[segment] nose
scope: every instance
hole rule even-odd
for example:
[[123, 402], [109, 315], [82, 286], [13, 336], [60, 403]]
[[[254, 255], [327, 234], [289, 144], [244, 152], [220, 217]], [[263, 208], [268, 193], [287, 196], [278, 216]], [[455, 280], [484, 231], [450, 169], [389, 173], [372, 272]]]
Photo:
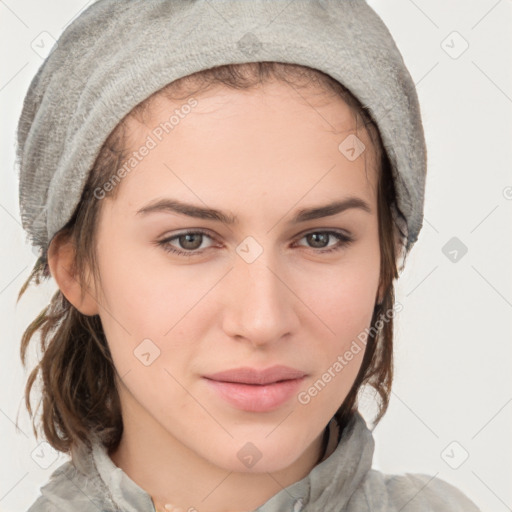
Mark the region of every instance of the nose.
[[234, 267], [223, 284], [226, 297], [223, 321], [223, 327], [226, 334], [234, 338], [243, 339], [258, 347], [275, 344], [287, 336], [297, 332], [299, 321], [297, 314], [297, 307], [300, 302], [293, 291], [292, 278], [275, 259], [268, 250], [263, 252], [253, 263], [248, 263], [242, 258], [236, 257]]

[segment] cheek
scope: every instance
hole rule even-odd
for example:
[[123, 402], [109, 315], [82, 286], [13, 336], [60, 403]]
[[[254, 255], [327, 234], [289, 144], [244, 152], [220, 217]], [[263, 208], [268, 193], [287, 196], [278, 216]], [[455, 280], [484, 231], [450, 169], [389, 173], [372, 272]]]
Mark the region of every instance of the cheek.
[[343, 403], [355, 380], [362, 364], [366, 346], [366, 334], [370, 326], [373, 310], [372, 296], [376, 293], [374, 288], [363, 286], [360, 280], [347, 280], [343, 286], [332, 286], [326, 294], [322, 294], [322, 309], [318, 310], [318, 315], [328, 327], [329, 331], [322, 326], [323, 335], [313, 335], [309, 338], [315, 341], [315, 347], [309, 347], [310, 356], [316, 358], [315, 375], [307, 381], [297, 396], [297, 402], [313, 415], [323, 414], [330, 418]]
[[370, 324], [376, 300], [380, 271], [378, 250], [369, 256], [361, 251], [347, 253], [347, 258], [334, 265], [325, 268], [312, 279], [305, 273], [304, 278], [300, 278], [302, 291], [301, 296], [307, 298], [306, 302], [313, 312], [323, 323], [327, 333], [331, 335], [332, 339], [337, 341], [338, 348], [353, 339]]
[[[312, 303], [317, 305], [313, 313], [323, 321], [318, 324], [317, 335], [313, 334], [310, 338], [316, 340], [318, 357], [321, 362], [320, 372], [326, 371], [342, 358], [343, 369], [338, 366], [332, 370], [338, 374], [342, 370], [343, 375], [342, 379], [337, 379], [340, 386], [349, 388], [358, 371], [364, 352], [366, 339], [363, 334], [369, 329], [372, 317], [376, 290], [373, 279], [366, 280], [352, 276], [343, 276], [343, 281], [339, 284], [333, 282], [321, 292], [315, 291], [310, 294]], [[320, 328], [324, 334], [319, 336]], [[342, 385], [341, 380], [345, 381]]]
[[[143, 263], [148, 260], [148, 249], [133, 247], [129, 250], [120, 251], [121, 242], [113, 236], [101, 249], [99, 265], [102, 278], [102, 302], [104, 306], [100, 313], [102, 324], [116, 368], [121, 376], [131, 371], [162, 374], [164, 367], [175, 373], [181, 368], [186, 368], [199, 348], [192, 340], [201, 340], [200, 331], [208, 321], [198, 321], [198, 314], [203, 304], [201, 300], [219, 278], [210, 271], [204, 278], [198, 277], [198, 272], [191, 266], [178, 266], [171, 268], [165, 258], [155, 258], [153, 264]], [[143, 363], [152, 361], [150, 367], [145, 367]]]
[[163, 256], [155, 257], [162, 249], [155, 247], [148, 247], [115, 235], [102, 245], [99, 265], [102, 277], [102, 290], [105, 307], [104, 315], [109, 323], [114, 320], [132, 334], [141, 335], [147, 337], [151, 335], [161, 337], [178, 321], [197, 299], [202, 284], [196, 279], [192, 279], [193, 274], [184, 267], [176, 266], [173, 270]]
[[298, 400], [301, 404], [334, 413], [347, 395], [361, 366], [366, 346], [366, 339], [371, 323], [379, 281], [379, 252], [360, 254], [355, 251], [340, 264], [326, 268], [313, 279], [300, 279], [302, 286], [300, 296], [308, 299], [304, 301], [311, 309], [315, 318], [309, 324], [312, 330], [308, 335], [309, 342], [314, 344], [314, 354], [318, 361], [316, 377], [308, 382]]
[[311, 302], [315, 305], [313, 311], [322, 319], [325, 326], [335, 339], [346, 341], [348, 337], [355, 335], [369, 324], [374, 306], [376, 290], [373, 279], [366, 280], [352, 276], [343, 276], [337, 284], [335, 280], [321, 290], [312, 288], [307, 294], [311, 298]]

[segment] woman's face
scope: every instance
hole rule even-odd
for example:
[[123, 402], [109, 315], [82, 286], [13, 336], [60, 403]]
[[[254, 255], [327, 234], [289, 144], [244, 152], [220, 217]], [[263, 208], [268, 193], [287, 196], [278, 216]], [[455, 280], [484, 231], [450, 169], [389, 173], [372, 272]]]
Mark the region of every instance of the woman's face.
[[[275, 82], [247, 92], [218, 88], [187, 102], [157, 98], [144, 123], [129, 119], [129, 148], [134, 160], [127, 161], [116, 199], [102, 198], [97, 250], [101, 281], [99, 313], [117, 370], [125, 433], [149, 445], [177, 445], [218, 467], [241, 472], [276, 471], [290, 466], [313, 445], [318, 448], [322, 431], [345, 398], [361, 365], [364, 345], [357, 337], [369, 327], [378, 292], [380, 260], [375, 170], [371, 143], [365, 132], [355, 132], [355, 120], [347, 105], [338, 97], [323, 98], [313, 89], [300, 89], [300, 95], [288, 85]], [[301, 379], [279, 384], [216, 384], [204, 376], [242, 367], [261, 370], [281, 364], [305, 374]], [[345, 209], [333, 208], [316, 216], [313, 210], [352, 199]], [[174, 113], [173, 126], [165, 124]], [[274, 374], [274, 381], [287, 376]]]

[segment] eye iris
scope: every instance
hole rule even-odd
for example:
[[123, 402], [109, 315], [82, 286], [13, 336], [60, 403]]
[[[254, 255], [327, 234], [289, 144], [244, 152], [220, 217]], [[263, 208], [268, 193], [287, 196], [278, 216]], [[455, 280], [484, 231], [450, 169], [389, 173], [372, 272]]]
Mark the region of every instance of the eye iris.
[[[201, 246], [202, 236], [201, 234], [197, 233], [189, 233], [187, 234], [181, 235], [179, 238], [180, 245], [185, 249], [193, 250], [198, 248]], [[196, 241], [195, 245], [192, 241], [192, 246], [189, 246], [190, 239], [194, 239], [195, 236], [198, 239], [199, 243]], [[181, 243], [184, 241], [185, 239], [185, 243]]]
[[[313, 246], [316, 247], [325, 247], [328, 241], [330, 235], [327, 233], [312, 233], [308, 235], [307, 234], [308, 239], [308, 243], [309, 242], [313, 241]], [[321, 246], [315, 245], [318, 241], [319, 238]], [[326, 243], [322, 244], [322, 241]]]

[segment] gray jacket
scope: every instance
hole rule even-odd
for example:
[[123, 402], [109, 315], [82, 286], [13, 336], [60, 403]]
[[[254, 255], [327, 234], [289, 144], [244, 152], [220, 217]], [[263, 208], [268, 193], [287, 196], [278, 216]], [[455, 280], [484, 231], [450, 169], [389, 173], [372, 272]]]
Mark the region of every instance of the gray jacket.
[[[374, 447], [373, 437], [364, 420], [359, 414], [343, 430], [340, 438], [336, 422], [332, 420], [328, 427], [330, 435], [326, 456], [307, 476], [283, 489], [254, 511], [257, 512], [428, 512], [480, 512], [476, 505], [456, 488], [441, 479], [421, 474], [389, 475], [371, 469]], [[80, 471], [69, 461], [63, 464], [53, 472], [48, 483], [41, 488], [41, 494], [27, 512], [154, 512], [155, 508], [149, 494], [140, 487], [121, 469], [114, 465], [102, 444], [95, 444], [85, 459], [79, 462]]]

